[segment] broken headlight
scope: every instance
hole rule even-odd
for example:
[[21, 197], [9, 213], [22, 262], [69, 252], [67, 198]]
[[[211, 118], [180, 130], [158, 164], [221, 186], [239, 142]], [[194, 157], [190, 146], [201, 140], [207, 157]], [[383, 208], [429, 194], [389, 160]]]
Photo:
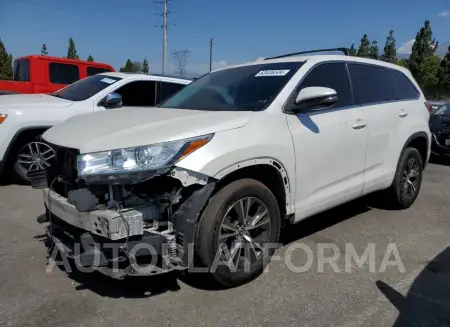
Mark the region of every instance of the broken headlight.
[[208, 143], [214, 134], [210, 134], [205, 136], [144, 146], [107, 151], [83, 154], [78, 156], [77, 161], [78, 175], [81, 177], [96, 175], [115, 174], [122, 174], [152, 170], [164, 167], [177, 161]]

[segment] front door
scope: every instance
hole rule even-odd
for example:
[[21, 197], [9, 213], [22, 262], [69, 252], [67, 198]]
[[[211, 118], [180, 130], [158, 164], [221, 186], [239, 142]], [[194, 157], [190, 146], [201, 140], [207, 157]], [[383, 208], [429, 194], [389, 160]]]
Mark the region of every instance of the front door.
[[295, 219], [299, 220], [306, 217], [357, 197], [361, 195], [364, 183], [364, 175], [367, 140], [367, 123], [360, 107], [355, 106], [346, 64], [341, 62], [330, 62], [314, 67], [301, 82], [297, 91], [306, 87], [319, 86], [332, 88], [337, 91], [338, 101], [333, 108], [325, 110], [295, 115], [286, 115], [288, 125], [292, 135], [295, 149], [296, 161], [296, 191], [295, 198], [296, 214]]

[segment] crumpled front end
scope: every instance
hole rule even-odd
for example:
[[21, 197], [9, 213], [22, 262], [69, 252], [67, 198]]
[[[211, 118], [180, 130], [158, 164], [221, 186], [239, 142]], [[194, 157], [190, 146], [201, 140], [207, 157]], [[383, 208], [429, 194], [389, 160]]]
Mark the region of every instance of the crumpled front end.
[[47, 232], [52, 245], [69, 258], [75, 259], [78, 265], [85, 267], [92, 267], [115, 278], [121, 278], [127, 275], [151, 275], [177, 269], [187, 269], [192, 261], [198, 221], [201, 213], [214, 189], [216, 181], [212, 178], [173, 166], [143, 173], [130, 179], [123, 176], [119, 179], [114, 179], [88, 181], [78, 177], [76, 160], [79, 151], [52, 145], [56, 150], [56, 159], [46, 171], [41, 171], [30, 176], [33, 188], [42, 188], [47, 213], [46, 218], [40, 221], [45, 223]]

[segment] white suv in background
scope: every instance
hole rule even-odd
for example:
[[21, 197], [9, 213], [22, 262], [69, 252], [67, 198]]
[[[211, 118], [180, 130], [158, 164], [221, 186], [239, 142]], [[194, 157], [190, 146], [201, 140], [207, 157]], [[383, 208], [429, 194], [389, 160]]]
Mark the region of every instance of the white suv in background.
[[[11, 168], [23, 182], [28, 182], [27, 172], [32, 172], [49, 165], [49, 161], [54, 157], [54, 151], [39, 140], [38, 136], [55, 124], [75, 115], [108, 109], [115, 109], [122, 106], [155, 106], [192, 81], [188, 79], [166, 76], [105, 72], [78, 81], [50, 94], [28, 94], [6, 95], [0, 97], [0, 170]], [[83, 129], [77, 132], [82, 133]]]
[[[97, 262], [97, 269], [118, 279], [126, 275], [150, 275], [174, 269], [186, 269], [195, 266], [207, 267], [219, 282], [231, 286], [251, 281], [262, 272], [273, 249], [267, 245], [279, 242], [281, 223], [296, 223], [308, 217], [375, 191], [380, 191], [385, 200], [400, 210], [413, 205], [421, 187], [422, 173], [430, 155], [429, 107], [422, 92], [408, 70], [396, 65], [374, 60], [342, 55], [300, 56], [296, 53], [214, 71], [198, 79], [155, 108], [145, 110], [126, 108], [77, 116], [51, 128], [42, 138], [56, 149], [56, 163], [33, 177], [32, 186], [43, 189], [48, 219], [42, 219], [52, 240], [83, 266]], [[145, 245], [154, 248], [153, 255], [164, 259], [150, 269], [139, 269], [139, 262], [149, 262], [149, 251], [134, 252], [135, 248]], [[73, 249], [76, 241], [85, 245], [81, 254]], [[105, 245], [118, 247], [118, 252], [103, 250]]]

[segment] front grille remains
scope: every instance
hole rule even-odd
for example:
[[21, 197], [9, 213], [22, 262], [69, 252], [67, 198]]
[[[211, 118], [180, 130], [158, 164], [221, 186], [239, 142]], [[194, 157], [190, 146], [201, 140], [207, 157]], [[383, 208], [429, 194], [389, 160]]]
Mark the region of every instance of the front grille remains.
[[[67, 197], [68, 192], [72, 190], [77, 189], [77, 161], [78, 150], [57, 146], [51, 144], [51, 146], [55, 151], [55, 159], [47, 170], [47, 177], [48, 185], [53, 184], [52, 190], [62, 196]], [[62, 178], [59, 181], [54, 179], [58, 177]]]

